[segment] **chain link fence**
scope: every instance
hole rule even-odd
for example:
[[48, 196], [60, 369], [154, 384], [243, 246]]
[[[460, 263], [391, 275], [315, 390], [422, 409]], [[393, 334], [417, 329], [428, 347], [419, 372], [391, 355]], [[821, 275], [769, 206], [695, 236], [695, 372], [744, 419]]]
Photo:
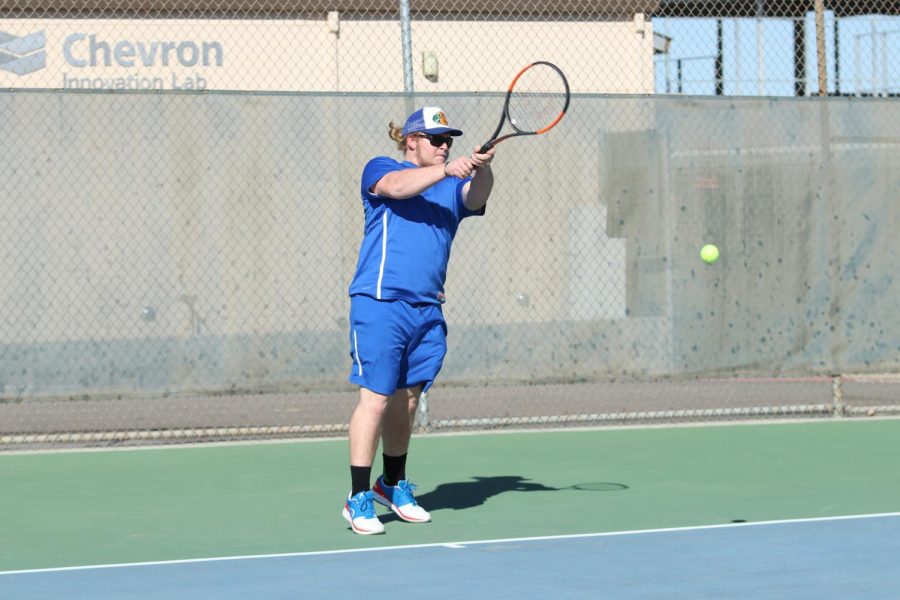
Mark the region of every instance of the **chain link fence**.
[[[897, 91], [900, 80], [900, 7], [894, 2], [767, 1], [725, 2], [642, 0], [515, 2], [192, 2], [0, 2], [0, 180], [3, 184], [0, 308], [0, 449], [66, 444], [102, 444], [340, 434], [357, 396], [348, 383], [347, 291], [362, 233], [358, 180], [366, 159], [393, 151], [386, 127], [423, 104], [440, 105], [466, 134], [457, 153], [481, 143], [494, 128], [509, 77], [533, 59], [551, 60], [565, 70], [575, 95], [567, 118], [544, 139], [508, 142], [497, 152], [497, 185], [484, 218], [466, 220], [457, 236], [447, 282], [448, 358], [418, 423], [423, 430], [777, 417], [896, 414], [900, 409], [900, 322], [896, 310], [900, 177], [893, 166], [900, 139]], [[697, 255], [703, 243], [717, 243], [723, 256], [708, 266]]]

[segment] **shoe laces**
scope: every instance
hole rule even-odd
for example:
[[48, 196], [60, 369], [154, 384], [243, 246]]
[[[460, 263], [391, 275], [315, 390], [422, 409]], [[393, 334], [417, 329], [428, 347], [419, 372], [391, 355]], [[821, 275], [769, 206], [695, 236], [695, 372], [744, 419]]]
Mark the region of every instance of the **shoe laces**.
[[359, 508], [359, 513], [364, 516], [368, 516], [370, 512], [374, 514], [373, 499], [372, 491], [362, 492], [362, 499], [359, 498], [360, 494], [358, 494], [352, 498]]
[[413, 483], [408, 480], [402, 480], [398, 482], [397, 487], [404, 491], [413, 505], [417, 505], [417, 502], [413, 496], [413, 492], [417, 489], [417, 485]]

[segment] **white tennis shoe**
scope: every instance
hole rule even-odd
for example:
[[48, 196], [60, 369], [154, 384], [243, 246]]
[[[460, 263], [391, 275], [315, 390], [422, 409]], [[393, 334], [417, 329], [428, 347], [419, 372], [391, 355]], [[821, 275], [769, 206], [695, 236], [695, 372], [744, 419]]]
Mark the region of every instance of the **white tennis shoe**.
[[376, 516], [374, 509], [373, 493], [370, 491], [362, 491], [353, 496], [349, 495], [342, 512], [342, 516], [349, 522], [352, 529], [356, 534], [365, 535], [380, 534], [384, 533], [384, 526]]
[[388, 486], [384, 484], [383, 475], [377, 479], [372, 491], [373, 497], [376, 502], [388, 507], [404, 521], [415, 523], [429, 522], [431, 518], [429, 513], [416, 503], [413, 493], [417, 486], [406, 480], [400, 480], [396, 486]]

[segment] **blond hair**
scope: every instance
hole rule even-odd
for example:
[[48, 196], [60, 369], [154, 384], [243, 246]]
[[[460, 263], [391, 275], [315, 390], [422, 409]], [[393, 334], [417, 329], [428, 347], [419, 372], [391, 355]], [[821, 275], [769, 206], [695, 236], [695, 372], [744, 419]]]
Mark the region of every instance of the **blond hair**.
[[391, 139], [395, 142], [399, 151], [406, 151], [406, 137], [402, 133], [402, 128], [391, 121], [389, 124], [389, 135]]

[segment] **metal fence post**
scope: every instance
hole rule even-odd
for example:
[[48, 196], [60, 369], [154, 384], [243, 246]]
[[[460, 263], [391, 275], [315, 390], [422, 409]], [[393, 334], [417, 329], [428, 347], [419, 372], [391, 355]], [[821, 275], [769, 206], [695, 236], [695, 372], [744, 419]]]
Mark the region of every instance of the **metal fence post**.
[[400, 11], [403, 59], [404, 79], [404, 91], [409, 95], [414, 94], [414, 88], [412, 64], [412, 48], [410, 7], [409, 0], [399, 0]]
[[840, 374], [832, 374], [832, 401], [833, 417], [841, 417], [845, 415], [846, 411], [846, 407], [843, 400], [842, 375]]
[[823, 96], [827, 95], [827, 73], [826, 54], [825, 31], [825, 11], [824, 0], [816, 0], [815, 6], [816, 40], [818, 75], [818, 95]]

